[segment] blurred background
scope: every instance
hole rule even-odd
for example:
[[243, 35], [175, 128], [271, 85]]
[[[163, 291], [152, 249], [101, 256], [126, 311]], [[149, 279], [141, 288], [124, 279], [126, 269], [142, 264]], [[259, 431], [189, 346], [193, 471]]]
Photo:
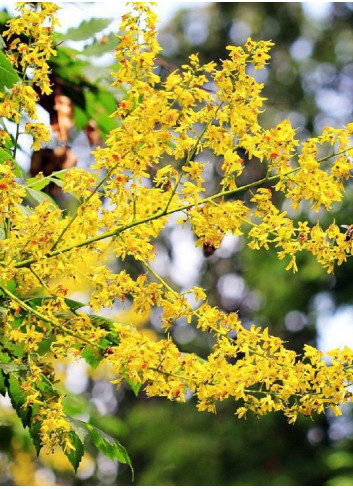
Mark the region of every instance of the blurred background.
[[[116, 437], [127, 448], [134, 465], [136, 477], [133, 483], [128, 468], [99, 455], [90, 445], [75, 477], [63, 455], [48, 456], [44, 454], [37, 460], [26, 433], [14, 417], [8, 399], [1, 399], [0, 454], [0, 484], [37, 485], [353, 485], [353, 420], [351, 407], [344, 408], [344, 415], [337, 418], [330, 414], [312, 419], [302, 417], [292, 426], [278, 413], [258, 419], [250, 415], [246, 421], [234, 417], [234, 403], [223, 402], [216, 415], [196, 412], [193, 400], [179, 405], [165, 400], [147, 399], [141, 391], [137, 399], [127, 385], [117, 391], [109, 382], [109, 370], [93, 370], [85, 362], [57, 366], [67, 394], [67, 409], [70, 414], [91, 422]], [[258, 80], [265, 83], [266, 110], [260, 118], [264, 127], [270, 127], [289, 117], [301, 140], [316, 135], [327, 125], [339, 127], [353, 120], [353, 3], [314, 2], [298, 3], [194, 2], [158, 2], [156, 9], [160, 16], [159, 40], [164, 50], [155, 70], [162, 76], [184, 63], [190, 54], [198, 51], [202, 63], [227, 57], [226, 45], [243, 44], [250, 35], [254, 40], [271, 39], [275, 42], [270, 65], [256, 74]], [[349, 260], [328, 277], [311, 256], [299, 256], [299, 273], [285, 272], [285, 265], [277, 260], [275, 251], [251, 252], [246, 245], [246, 239], [226, 236], [220, 248], [209, 258], [204, 257], [189, 228], [182, 230], [171, 222], [157, 241], [156, 271], [180, 291], [197, 284], [206, 289], [211, 303], [227, 311], [238, 311], [244, 325], [259, 324], [287, 341], [289, 347], [301, 352], [305, 342], [324, 350], [353, 344], [353, 261]], [[20, 163], [28, 173], [47, 172], [70, 166], [89, 167], [91, 149], [100, 144], [115, 122], [106, 116], [113, 111], [118, 96], [110, 86], [110, 72], [116, 68], [113, 57], [120, 14], [127, 8], [103, 3], [65, 3], [60, 13], [61, 25], [57, 58], [52, 62], [54, 97], [40, 101], [42, 118], [52, 126], [53, 142], [50, 147], [33, 155], [25, 138], [21, 141]], [[351, 224], [353, 220], [353, 186], [349, 182], [344, 203], [337, 205], [330, 215], [310, 212], [304, 205], [297, 214], [276, 194], [276, 202], [293, 217], [327, 225], [335, 219], [338, 224]], [[180, 349], [207, 356], [212, 344], [211, 337], [199, 333], [183, 322], [177, 322], [172, 334]], [[158, 310], [149, 317], [137, 317], [130, 304], [103, 313], [124, 322], [133, 322], [156, 339], [161, 335]], [[221, 176], [221, 161], [205, 151], [200, 158], [209, 163], [205, 177], [209, 193], [216, 189]], [[7, 19], [13, 12], [13, 4], [1, 3], [0, 26], [2, 31]], [[241, 183], [262, 178], [262, 166], [254, 164]], [[72, 290], [72, 297], [79, 300], [89, 292], [89, 285], [82, 282], [80, 290]], [[49, 188], [48, 192], [64, 205], [59, 189]], [[135, 262], [127, 261], [130, 273], [137, 273]]]

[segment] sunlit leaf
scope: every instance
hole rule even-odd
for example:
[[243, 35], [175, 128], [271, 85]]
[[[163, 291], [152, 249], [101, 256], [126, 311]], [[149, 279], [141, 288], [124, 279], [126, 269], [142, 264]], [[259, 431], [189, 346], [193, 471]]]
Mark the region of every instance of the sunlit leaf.
[[0, 51], [0, 91], [4, 91], [5, 87], [9, 89], [20, 80], [18, 73], [15, 70], [10, 62], [7, 58], [3, 51]]

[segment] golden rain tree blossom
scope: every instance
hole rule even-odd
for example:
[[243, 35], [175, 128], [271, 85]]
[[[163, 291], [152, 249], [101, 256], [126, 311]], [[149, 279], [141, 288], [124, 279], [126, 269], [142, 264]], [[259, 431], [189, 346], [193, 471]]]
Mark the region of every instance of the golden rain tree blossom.
[[[163, 81], [154, 72], [155, 58], [161, 50], [156, 37], [156, 17], [149, 3], [133, 3], [133, 11], [122, 16], [115, 55], [119, 66], [112, 85], [121, 95], [113, 115], [119, 122], [94, 152], [95, 162], [90, 172], [80, 169], [66, 170], [63, 191], [73, 194], [80, 203], [73, 215], [64, 214], [44, 193], [37, 207], [24, 207], [22, 202], [33, 182], [19, 183], [15, 158], [20, 136], [19, 125], [22, 116], [29, 118], [24, 131], [32, 136], [34, 151], [50, 138], [48, 130], [36, 115], [36, 91], [51, 93], [48, 60], [55, 55], [52, 39], [57, 7], [49, 2], [19, 3], [19, 15], [10, 21], [4, 35], [7, 42], [6, 55], [16, 79], [0, 94], [0, 115], [18, 124], [15, 137], [11, 140], [4, 127], [0, 134], [0, 217], [2, 233], [0, 244], [0, 274], [1, 306], [0, 393], [9, 393], [17, 413], [29, 430], [37, 452], [44, 446], [51, 451], [60, 445], [76, 470], [83, 452], [82, 429], [104, 453], [130, 464], [124, 448], [115, 441], [104, 443], [93, 426], [68, 417], [63, 406], [63, 396], [55, 386], [55, 361], [83, 357], [92, 364], [109, 363], [114, 371], [116, 385], [127, 380], [136, 392], [142, 387], [148, 395], [185, 403], [187, 393], [194, 393], [198, 410], [216, 412], [218, 403], [231, 397], [235, 402], [235, 412], [240, 418], [250, 411], [260, 415], [279, 410], [293, 423], [300, 414], [310, 416], [330, 408], [338, 415], [340, 405], [352, 400], [353, 352], [348, 348], [327, 353], [329, 360], [315, 348], [305, 345], [300, 356], [259, 326], [243, 327], [235, 313], [228, 314], [209, 304], [204, 290], [196, 286], [183, 295], [171, 287], [152, 267], [157, 252], [154, 243], [174, 213], [178, 216], [178, 225], [189, 223], [196, 237], [196, 246], [218, 249], [225, 234], [244, 235], [251, 250], [275, 248], [286, 269], [297, 272], [296, 255], [307, 251], [331, 274], [353, 251], [353, 244], [333, 222], [327, 229], [290, 218], [273, 200], [272, 189], [282, 194], [295, 209], [306, 200], [313, 210], [329, 210], [334, 202], [341, 202], [352, 167], [352, 123], [340, 129], [324, 128], [323, 133], [300, 144], [288, 118], [270, 130], [262, 127], [258, 116], [264, 109], [263, 85], [248, 74], [248, 66], [261, 70], [269, 61], [272, 42], [248, 39], [244, 46], [228, 46], [228, 59], [203, 65], [196, 54]], [[103, 307], [112, 307], [116, 300], [132, 299], [136, 313], [144, 315], [159, 306], [163, 330], [172, 332], [175, 321], [180, 317], [200, 330], [214, 333], [215, 343], [207, 358], [181, 352], [169, 335], [155, 341], [134, 327], [80, 312], [81, 304], [69, 299], [63, 282], [80, 280], [83, 266], [92, 287], [89, 304], [97, 313]], [[203, 177], [206, 164], [199, 156], [205, 149], [222, 158], [220, 188], [210, 196]], [[239, 187], [237, 178], [247, 172], [243, 152], [250, 159], [257, 158], [267, 171], [264, 178]], [[136, 277], [129, 275], [123, 267], [127, 257], [143, 266], [146, 272]], [[120, 271], [114, 273], [108, 265], [112, 252], [119, 259]], [[252, 188], [252, 200], [247, 206], [242, 199], [244, 192]], [[204, 88], [209, 80], [215, 84], [215, 94]], [[103, 208], [102, 197], [110, 204]], [[318, 157], [324, 148], [328, 155]], [[196, 301], [187, 300], [191, 293]]]

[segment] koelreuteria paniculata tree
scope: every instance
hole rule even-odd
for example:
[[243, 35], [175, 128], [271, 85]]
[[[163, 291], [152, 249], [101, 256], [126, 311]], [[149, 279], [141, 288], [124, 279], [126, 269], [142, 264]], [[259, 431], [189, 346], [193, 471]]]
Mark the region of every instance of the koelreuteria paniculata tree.
[[[271, 188], [282, 194], [295, 209], [306, 200], [314, 211], [330, 210], [333, 203], [342, 201], [352, 167], [353, 147], [353, 123], [341, 129], [326, 127], [321, 134], [300, 144], [288, 118], [270, 130], [262, 128], [258, 118], [263, 109], [262, 84], [253, 79], [247, 68], [262, 69], [268, 62], [272, 42], [248, 39], [244, 47], [228, 46], [229, 58], [201, 66], [197, 55], [190, 56], [189, 63], [170, 73], [164, 82], [154, 72], [155, 58], [161, 50], [156, 38], [156, 17], [150, 4], [132, 3], [132, 12], [123, 15], [115, 54], [119, 66], [112, 85], [122, 95], [113, 115], [118, 122], [102, 146], [94, 151], [95, 163], [91, 170], [74, 169], [22, 182], [15, 156], [21, 135], [20, 122], [26, 117], [25, 133], [32, 135], [34, 151], [51, 138], [48, 128], [38, 120], [36, 110], [37, 93], [50, 94], [48, 59], [56, 54], [52, 40], [58, 6], [48, 2], [19, 4], [19, 15], [11, 20], [4, 35], [7, 46], [2, 56], [1, 84], [0, 215], [1, 228], [0, 259], [1, 318], [0, 393], [8, 393], [23, 424], [28, 427], [36, 448], [61, 446], [76, 469], [81, 458], [84, 434], [90, 434], [94, 443], [107, 454], [129, 464], [128, 456], [121, 445], [86, 424], [68, 417], [63, 409], [63, 392], [55, 386], [54, 362], [82, 357], [94, 365], [107, 361], [113, 369], [117, 386], [125, 379], [136, 392], [142, 387], [149, 396], [161, 396], [184, 403], [186, 393], [193, 392], [199, 410], [216, 411], [216, 404], [230, 397], [237, 401], [236, 413], [240, 418], [250, 411], [260, 415], [279, 410], [293, 423], [300, 413], [308, 416], [330, 408], [339, 416], [339, 405], [352, 399], [349, 387], [353, 380], [353, 351], [348, 348], [323, 353], [306, 344], [300, 357], [261, 327], [244, 328], [235, 313], [228, 314], [208, 303], [206, 294], [198, 285], [183, 293], [173, 289], [152, 267], [156, 254], [154, 242], [174, 214], [180, 227], [189, 222], [199, 246], [211, 251], [219, 247], [225, 234], [244, 235], [250, 249], [274, 248], [287, 269], [297, 273], [296, 257], [299, 252], [311, 253], [329, 274], [352, 254], [353, 244], [334, 222], [327, 228], [292, 219], [273, 202]], [[93, 286], [88, 305], [96, 312], [128, 297], [138, 312], [145, 314], [155, 307], [161, 308], [161, 325], [168, 333], [177, 319], [182, 318], [201, 330], [214, 333], [214, 345], [207, 359], [179, 351], [170, 334], [157, 342], [131, 326], [80, 312], [81, 303], [68, 299], [63, 280], [76, 281], [83, 272]], [[58, 182], [80, 202], [73, 216], [65, 213], [48, 197], [39, 191], [49, 180]], [[203, 177], [206, 164], [197, 160], [204, 149], [222, 158], [222, 179], [217, 193], [209, 195]], [[239, 187], [237, 178], [247, 171], [241, 153], [264, 164], [266, 177]], [[145, 273], [134, 278], [123, 268], [127, 256], [145, 267]], [[119, 259], [120, 272], [113, 271], [109, 265], [112, 254]], [[29, 207], [24, 200], [28, 194], [37, 196], [38, 205]], [[15, 136], [6, 131], [6, 118], [16, 124]], [[243, 203], [244, 191], [252, 189], [251, 205]], [[203, 86], [211, 81], [216, 89], [210, 92]]]

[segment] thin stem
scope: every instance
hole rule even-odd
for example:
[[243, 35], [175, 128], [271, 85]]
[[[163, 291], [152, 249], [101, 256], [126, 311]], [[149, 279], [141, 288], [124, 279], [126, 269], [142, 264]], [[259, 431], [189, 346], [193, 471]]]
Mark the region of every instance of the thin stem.
[[170, 292], [177, 297], [179, 296], [177, 292], [160, 276], [155, 271], [146, 261], [142, 261], [142, 262], [144, 265], [157, 280]]
[[[12, 156], [14, 160], [16, 157], [17, 149], [18, 145], [18, 141], [20, 133], [19, 134], [20, 124], [20, 120], [17, 124], [16, 129], [16, 131], [14, 143], [13, 155]], [[23, 105], [22, 101], [21, 99], [19, 106], [19, 114], [20, 112], [21, 114]]]
[[316, 161], [319, 163], [331, 158], [331, 157], [338, 156], [351, 150], [353, 150], [353, 146], [348, 148], [347, 148], [338, 152], [334, 152], [331, 154]]
[[176, 182], [172, 192], [167, 203], [165, 208], [163, 212], [167, 212], [170, 204], [176, 192], [179, 185], [184, 174], [184, 171], [181, 171], [178, 179]]
[[48, 287], [41, 278], [33, 269], [34, 268], [30, 267], [29, 268], [31, 272], [42, 286], [46, 289], [46, 291], [50, 294]]

